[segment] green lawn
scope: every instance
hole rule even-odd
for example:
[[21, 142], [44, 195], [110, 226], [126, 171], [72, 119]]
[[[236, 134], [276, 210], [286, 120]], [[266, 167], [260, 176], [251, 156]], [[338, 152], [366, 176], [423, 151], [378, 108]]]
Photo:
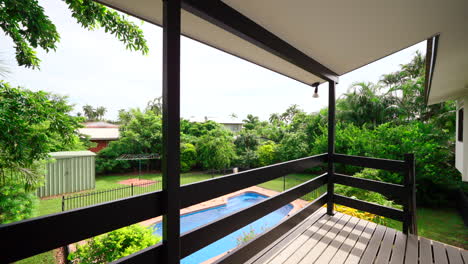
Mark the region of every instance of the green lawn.
[[[126, 185], [118, 184], [119, 181], [125, 180], [131, 178], [138, 178], [138, 175], [107, 175], [105, 176], [100, 176], [96, 177], [96, 188], [90, 191], [101, 191], [110, 189], [126, 187]], [[62, 211], [61, 210], [62, 198], [57, 196], [56, 198], [46, 199], [41, 199], [38, 208], [37, 212], [37, 216], [45, 215]], [[161, 186], [162, 174], [145, 174], [141, 176], [141, 179], [145, 179], [154, 180], [159, 182], [154, 185], [146, 187], [134, 187], [134, 194], [138, 194], [159, 189]], [[217, 175], [204, 174], [200, 173], [183, 173], [181, 179], [181, 184], [185, 184], [210, 179]], [[128, 188], [117, 193], [117, 198], [122, 198], [130, 196], [130, 189]], [[81, 192], [81, 193], [85, 193], [89, 192], [89, 191]], [[92, 204], [91, 201], [88, 205]]]
[[20, 261], [14, 262], [17, 264], [51, 264], [56, 263], [56, 261], [54, 255], [54, 251], [50, 251], [43, 253]]

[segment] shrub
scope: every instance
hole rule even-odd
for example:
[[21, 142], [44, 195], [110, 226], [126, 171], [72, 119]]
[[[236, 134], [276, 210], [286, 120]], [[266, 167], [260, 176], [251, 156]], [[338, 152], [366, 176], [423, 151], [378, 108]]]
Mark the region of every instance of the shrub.
[[197, 158], [197, 154], [196, 149], [194, 145], [189, 143], [182, 143], [181, 146], [180, 160], [181, 172], [186, 172], [190, 171], [192, 167], [196, 165]]
[[257, 151], [259, 166], [265, 166], [270, 165], [277, 161], [277, 144], [272, 141], [269, 141], [264, 144], [258, 147]]
[[37, 203], [38, 199], [33, 191], [27, 191], [24, 187], [24, 185], [11, 183], [7, 185], [0, 186], [0, 224], [4, 224], [18, 221], [32, 217], [34, 214], [34, 208]]
[[154, 235], [153, 234], [151, 229], [143, 227], [139, 225], [134, 225], [125, 227], [100, 236], [89, 239], [85, 245], [77, 245], [77, 249], [69, 255], [69, 259], [74, 263], [86, 264], [105, 263], [111, 262], [146, 248], [159, 242], [161, 238]]

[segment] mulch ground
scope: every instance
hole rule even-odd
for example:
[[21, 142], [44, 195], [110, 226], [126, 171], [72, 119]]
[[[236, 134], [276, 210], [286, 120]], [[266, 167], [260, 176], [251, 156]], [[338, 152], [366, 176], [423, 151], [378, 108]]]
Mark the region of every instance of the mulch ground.
[[129, 186], [133, 184], [133, 185], [146, 184], [149, 186], [150, 185], [157, 183], [158, 181], [144, 179], [130, 178], [132, 179], [123, 180], [118, 182], [118, 184], [128, 185]]

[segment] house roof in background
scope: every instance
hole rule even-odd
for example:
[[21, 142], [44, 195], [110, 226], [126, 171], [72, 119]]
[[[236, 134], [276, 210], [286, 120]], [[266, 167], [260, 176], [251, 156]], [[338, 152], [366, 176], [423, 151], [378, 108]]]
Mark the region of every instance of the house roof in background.
[[114, 124], [102, 121], [97, 121], [95, 122], [87, 122], [83, 124], [85, 127], [86, 128], [118, 128], [119, 126]]
[[[468, 91], [468, 27], [467, 0], [442, 1], [438, 0], [398, 0], [386, 1], [364, 0], [358, 2], [346, 0], [332, 0], [328, 1], [312, 0], [285, 1], [281, 0], [258, 0], [254, 1], [240, 0], [182, 0], [182, 33], [188, 37], [247, 60], [307, 84], [324, 81], [323, 74], [324, 70], [316, 74], [308, 70], [315, 61], [333, 73], [342, 75], [384, 57], [439, 34], [437, 57], [433, 73], [429, 103], [435, 103], [454, 98]], [[154, 24], [162, 25], [162, 1], [144, 0], [96, 0], [99, 2]], [[288, 55], [271, 49], [272, 45], [285, 47], [284, 43], [289, 44]]]
[[91, 140], [115, 140], [119, 139], [120, 135], [120, 132], [118, 127], [114, 128], [79, 128], [78, 131], [81, 134], [87, 135], [89, 136]]

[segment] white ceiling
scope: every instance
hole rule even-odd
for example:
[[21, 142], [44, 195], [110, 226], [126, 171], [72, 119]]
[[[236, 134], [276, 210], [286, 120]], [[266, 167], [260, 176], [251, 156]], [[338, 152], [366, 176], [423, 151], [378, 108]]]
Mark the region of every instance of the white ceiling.
[[[468, 93], [468, 0], [360, 0], [356, 1], [342, 0], [297, 0], [293, 1], [275, 0], [222, 0], [227, 4], [282, 39], [335, 72], [341, 75], [440, 33], [436, 64], [428, 103], [436, 103]], [[183, 10], [182, 17], [182, 31], [184, 35], [243, 58], [302, 82], [310, 84], [321, 79], [270, 53]], [[156, 24], [161, 25], [162, 10], [162, 0], [98, 0], [103, 3]]]

